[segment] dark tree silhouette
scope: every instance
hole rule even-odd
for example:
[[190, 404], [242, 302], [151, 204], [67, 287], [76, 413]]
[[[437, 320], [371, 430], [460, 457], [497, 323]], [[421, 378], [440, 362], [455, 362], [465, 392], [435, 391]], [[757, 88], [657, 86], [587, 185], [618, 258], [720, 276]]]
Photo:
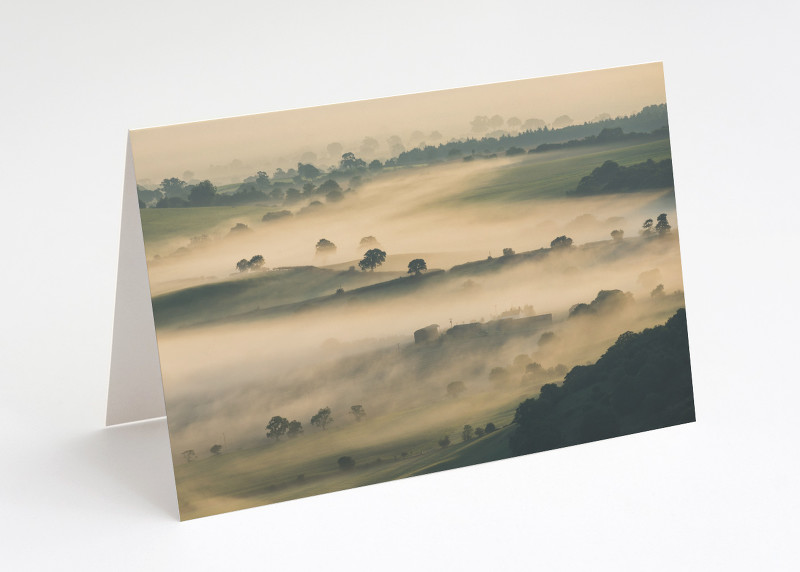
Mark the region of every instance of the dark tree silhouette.
[[408, 273], [410, 274], [412, 273], [417, 276], [423, 271], [427, 271], [427, 265], [425, 259], [413, 259], [413, 260], [409, 262], [408, 267]]
[[550, 247], [553, 249], [567, 248], [571, 247], [573, 243], [573, 239], [563, 235], [558, 237], [557, 237], [550, 243]]
[[464, 425], [464, 426], [462, 430], [462, 441], [468, 441], [472, 439], [473, 435], [473, 427], [468, 424]]
[[287, 430], [287, 437], [292, 438], [296, 437], [303, 433], [302, 423], [296, 420], [292, 420], [292, 421], [288, 423]]
[[216, 444], [211, 447], [209, 451], [214, 455], [218, 455], [220, 454], [222, 449], [222, 445]]
[[368, 268], [371, 272], [378, 266], [380, 266], [386, 260], [386, 252], [376, 248], [366, 251], [363, 258], [358, 264], [362, 271], [366, 271]]
[[299, 176], [303, 179], [314, 179], [322, 174], [322, 172], [312, 164], [308, 164], [298, 163], [297, 171]]
[[503, 248], [503, 256], [507, 257], [515, 254], [515, 251], [511, 248]]
[[354, 416], [356, 421], [360, 422], [363, 417], [366, 416], [366, 413], [361, 405], [353, 405], [350, 409], [350, 414]]
[[318, 255], [331, 254], [335, 253], [337, 249], [336, 245], [332, 242], [322, 237], [316, 244], [316, 252]]
[[354, 469], [356, 464], [355, 460], [349, 456], [342, 456], [337, 460], [340, 470], [345, 471], [349, 471]]
[[484, 430], [486, 434], [493, 433], [496, 429], [495, 424], [491, 422], [488, 422]]
[[652, 231], [653, 223], [653, 219], [648, 219], [643, 222], [641, 233], [644, 234], [650, 234]]
[[444, 436], [443, 438], [438, 441], [439, 446], [443, 448], [444, 448], [450, 445], [451, 443], [449, 436]]
[[319, 427], [324, 430], [328, 424], [332, 423], [334, 420], [331, 416], [331, 411], [330, 407], [326, 407], [319, 410], [310, 420], [311, 424]]
[[362, 159], [358, 158], [351, 152], [347, 152], [342, 155], [340, 163], [340, 167], [342, 170], [353, 169], [362, 167], [366, 167], [366, 163]]
[[265, 262], [264, 257], [260, 255], [254, 255], [249, 261], [249, 269], [254, 270], [259, 269], [264, 266]]
[[624, 234], [624, 230], [618, 229], [620, 230], [613, 230], [610, 234], [613, 240], [616, 241], [621, 241], [623, 238]]
[[485, 434], [485, 429], [482, 427], [477, 427], [475, 430], [475, 432], [476, 438], [480, 438], [484, 436]]
[[266, 427], [268, 438], [273, 438], [277, 441], [281, 436], [285, 434], [288, 429], [289, 423], [287, 419], [279, 416], [273, 416]]
[[242, 259], [236, 263], [236, 267], [239, 272], [244, 272], [250, 269], [250, 262], [246, 259]]
[[662, 235], [671, 232], [671, 225], [667, 222], [667, 213], [663, 213], [658, 215], [655, 230], [659, 235]]
[[209, 180], [205, 180], [190, 188], [188, 199], [192, 206], [208, 206], [213, 203], [217, 193], [217, 189]]

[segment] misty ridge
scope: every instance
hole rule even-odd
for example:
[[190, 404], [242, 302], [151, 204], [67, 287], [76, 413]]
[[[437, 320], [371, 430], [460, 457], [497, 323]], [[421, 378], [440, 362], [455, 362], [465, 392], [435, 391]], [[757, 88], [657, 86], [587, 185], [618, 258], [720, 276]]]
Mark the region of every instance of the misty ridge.
[[[619, 362], [603, 359], [610, 350], [659, 325], [679, 322], [684, 301], [672, 178], [665, 105], [656, 105], [624, 118], [599, 117], [581, 126], [562, 116], [550, 124], [486, 115], [472, 119], [468, 138], [407, 148], [408, 141], [397, 137], [389, 159], [374, 157], [384, 145], [365, 138], [357, 152], [332, 143], [320, 155], [305, 154], [294, 169], [257, 172], [242, 181], [218, 187], [189, 173], [138, 190], [181, 517], [189, 518], [453, 468], [692, 420], [693, 406], [684, 384], [679, 391], [623, 352], [616, 358], [629, 372], [622, 385], [588, 373]], [[680, 328], [669, 326], [672, 343], [680, 345]], [[323, 168], [319, 157], [338, 157], [337, 163]], [[681, 352], [660, 353], [682, 360]]]
[[[262, 198], [257, 191], [264, 191], [268, 197], [271, 190], [284, 191], [301, 185], [320, 174], [330, 174], [339, 182], [355, 173], [367, 173], [389, 168], [458, 160], [504, 154], [510, 149], [529, 148], [530, 152], [542, 152], [563, 145], [601, 144], [625, 138], [668, 138], [666, 104], [644, 106], [639, 112], [613, 118], [605, 113], [598, 114], [591, 120], [577, 125], [568, 115], [562, 115], [549, 123], [541, 119], [479, 115], [463, 123], [464, 129], [445, 138], [439, 130], [413, 130], [404, 134], [378, 134], [344, 142], [332, 142], [313, 150], [305, 149], [289, 157], [265, 157], [246, 163], [236, 158], [224, 165], [211, 165], [201, 170], [191, 167], [171, 174], [159, 184], [139, 177], [139, 196], [145, 205], [154, 206], [163, 199], [162, 207], [188, 206], [177, 198], [198, 206], [204, 206], [207, 188], [200, 184], [207, 180], [221, 186], [220, 204], [238, 204]], [[195, 201], [187, 201], [194, 186], [200, 186]], [[274, 164], [270, 181], [275, 188], [266, 183], [267, 169]]]

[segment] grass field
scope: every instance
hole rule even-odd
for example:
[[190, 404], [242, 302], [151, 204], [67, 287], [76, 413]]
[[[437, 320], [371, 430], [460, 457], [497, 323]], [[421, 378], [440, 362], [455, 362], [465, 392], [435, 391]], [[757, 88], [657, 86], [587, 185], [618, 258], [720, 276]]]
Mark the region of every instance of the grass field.
[[261, 219], [265, 213], [281, 209], [262, 205], [174, 208], [149, 208], [140, 210], [144, 240], [148, 256], [155, 252], [165, 243], [177, 239], [211, 233], [217, 231], [223, 231], [232, 226], [234, 222], [241, 222], [250, 226], [261, 224]]
[[472, 202], [501, 201], [521, 201], [533, 199], [564, 198], [567, 191], [575, 189], [580, 179], [607, 160], [612, 160], [622, 165], [626, 166], [651, 159], [658, 161], [671, 157], [670, 144], [668, 139], [633, 145], [611, 145], [600, 147], [586, 147], [568, 150], [561, 150], [529, 155], [524, 160], [481, 175], [472, 187], [453, 200]]
[[[351, 425], [261, 447], [232, 452], [176, 466], [175, 471], [183, 520], [197, 518], [222, 511], [236, 510], [415, 476], [512, 457], [507, 441], [514, 428], [511, 424], [517, 404], [523, 399], [539, 391], [529, 387], [525, 393], [514, 393], [507, 407], [469, 419], [475, 428], [491, 421], [498, 427], [496, 431], [479, 438], [463, 441], [461, 435], [462, 426], [442, 426], [440, 433], [414, 434], [375, 446], [347, 450], [347, 444], [358, 442], [357, 432], [370, 430], [369, 422]], [[316, 441], [313, 446], [320, 447], [320, 442], [329, 443], [330, 454], [309, 458], [301, 453], [305, 440]], [[340, 471], [337, 458], [346, 453], [356, 460], [356, 468], [350, 471]], [[436, 441], [446, 434], [452, 444], [442, 448]], [[398, 415], [397, 422], [401, 424], [406, 417]], [[412, 420], [415, 412], [408, 412]]]

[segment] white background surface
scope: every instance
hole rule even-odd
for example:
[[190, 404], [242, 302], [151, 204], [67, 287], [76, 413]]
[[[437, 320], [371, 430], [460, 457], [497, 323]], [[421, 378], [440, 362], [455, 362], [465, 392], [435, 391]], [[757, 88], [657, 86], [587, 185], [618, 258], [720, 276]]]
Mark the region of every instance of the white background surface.
[[[358, 569], [487, 570], [798, 570], [798, 338], [797, 334], [798, 156], [797, 4], [792, 2], [420, 2], [399, 2], [57, 2], [6, 3], [1, 20], [0, 224], [2, 316], [0, 320], [0, 567], [7, 570]], [[165, 423], [161, 421], [104, 430], [126, 129], [632, 64], [662, 60], [665, 66], [698, 423], [589, 445], [178, 524]]]

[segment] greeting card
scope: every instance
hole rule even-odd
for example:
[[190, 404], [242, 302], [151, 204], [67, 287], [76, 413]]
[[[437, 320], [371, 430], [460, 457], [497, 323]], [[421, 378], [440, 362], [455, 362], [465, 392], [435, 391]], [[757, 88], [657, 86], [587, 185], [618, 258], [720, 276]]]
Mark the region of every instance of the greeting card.
[[182, 520], [472, 465], [695, 421], [664, 78], [661, 63], [130, 131], [108, 420], [110, 424], [166, 414]]

